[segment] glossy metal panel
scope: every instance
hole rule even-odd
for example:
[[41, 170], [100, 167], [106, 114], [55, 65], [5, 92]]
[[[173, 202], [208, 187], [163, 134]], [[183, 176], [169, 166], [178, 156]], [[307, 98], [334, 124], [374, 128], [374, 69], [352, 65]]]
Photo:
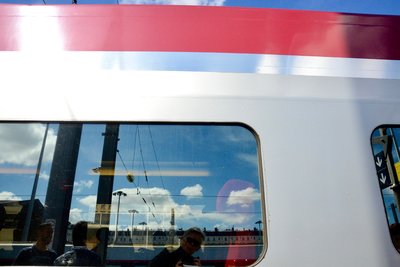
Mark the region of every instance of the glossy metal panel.
[[[184, 51], [189, 53], [55, 52], [49, 53], [48, 49], [20, 52], [21, 36], [17, 35], [19, 24], [4, 23], [21, 21], [20, 7], [0, 7], [0, 44], [2, 50], [18, 50], [18, 52], [1, 52], [0, 57], [2, 101], [0, 108], [0, 120], [43, 121], [103, 121], [203, 123], [236, 122], [249, 125], [258, 137], [265, 194], [265, 213], [268, 248], [257, 266], [288, 266], [400, 266], [400, 257], [390, 239], [370, 145], [371, 132], [380, 124], [398, 124], [400, 111], [400, 80], [397, 72], [399, 56], [397, 30], [397, 18], [369, 17], [364, 22], [351, 15], [299, 12], [231, 9], [135, 7], [89, 8], [57, 7], [65, 16], [47, 18], [68, 31], [62, 38], [66, 50], [111, 50]], [[175, 25], [182, 24], [185, 10], [191, 27], [184, 26], [177, 32], [160, 32], [166, 19], [177, 16], [170, 22]], [[210, 37], [210, 44], [179, 38], [189, 30], [198, 31], [200, 37]], [[155, 19], [155, 13], [164, 19], [149, 25], [148, 32], [139, 25], [128, 32], [134, 17], [142, 20], [139, 24]], [[360, 25], [365, 25], [359, 33], [366, 38], [350, 34], [343, 40], [345, 24], [356, 31]], [[279, 33], [277, 26], [280, 20], [279, 15], [294, 29]], [[227, 30], [227, 34], [219, 27], [214, 31], [203, 24], [211, 26], [217, 23], [225, 27], [231, 22], [236, 31]], [[253, 24], [261, 23], [260, 32], [245, 33]], [[29, 18], [33, 20], [37, 7], [28, 7]], [[304, 24], [294, 25], [301, 17], [309, 27], [305, 30]], [[353, 18], [343, 24], [336, 24], [343, 17]], [[274, 52], [300, 56], [282, 56], [270, 55]], [[253, 39], [261, 42], [261, 47], [251, 45]], [[251, 54], [232, 55], [228, 53], [241, 51]], [[377, 39], [386, 32], [389, 39]], [[141, 34], [128, 36], [133, 31]], [[340, 59], [334, 56], [354, 57]], [[192, 33], [185, 37], [196, 38]], [[221, 14], [231, 18], [226, 21]], [[207, 17], [213, 23], [207, 24]], [[340, 38], [332, 42], [330, 38]], [[114, 31], [119, 34], [106, 34]]]
[[[25, 35], [35, 32], [42, 47], [61, 39], [64, 50], [115, 51], [169, 51], [243, 53], [297, 55], [389, 59], [400, 59], [400, 38], [398, 34], [400, 27], [400, 18], [393, 16], [373, 16], [290, 10], [211, 7], [167, 6], [32, 6], [5, 5], [0, 7], [0, 50], [17, 50], [26, 49], [29, 44], [24, 41]], [[56, 34], [57, 40], [53, 40], [53, 36], [43, 34], [49, 25], [62, 32], [61, 38]], [[28, 23], [29, 32], [20, 26]]]
[[[86, 73], [73, 71], [49, 75], [48, 73], [22, 76], [26, 81], [24, 87], [20, 80], [15, 80], [0, 108], [0, 120], [132, 121], [191, 122], [240, 122], [251, 126], [259, 137], [264, 181], [268, 242], [268, 249], [259, 266], [326, 266], [395, 266], [399, 264], [399, 257], [390, 240], [370, 146], [370, 134], [376, 126], [385, 123], [398, 123], [400, 109], [399, 80], [389, 80], [258, 74], [137, 71], [115, 71]], [[10, 79], [2, 80], [1, 88], [6, 84]]]
[[24, 51], [26, 52], [0, 52], [0, 70], [4, 73], [33, 72], [38, 71], [42, 73], [65, 72], [77, 71], [82, 72], [107, 71], [180, 71], [242, 73], [252, 73], [313, 76], [342, 77], [365, 78], [394, 79], [400, 79], [400, 60], [357, 59], [302, 56], [288, 56], [247, 54], [168, 52], [53, 52], [43, 53]]

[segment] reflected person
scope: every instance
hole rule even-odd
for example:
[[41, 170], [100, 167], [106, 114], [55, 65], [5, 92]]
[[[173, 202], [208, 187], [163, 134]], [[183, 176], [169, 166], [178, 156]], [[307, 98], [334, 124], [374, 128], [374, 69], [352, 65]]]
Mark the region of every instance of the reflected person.
[[76, 223], [73, 229], [72, 236], [73, 242], [73, 246], [70, 251], [67, 252], [60, 256], [54, 261], [54, 265], [63, 266], [100, 266], [102, 265], [100, 256], [94, 252], [88, 249], [87, 245], [88, 245], [90, 238], [88, 238], [88, 223], [84, 221], [79, 221], [81, 222]]
[[48, 245], [51, 243], [53, 235], [53, 223], [43, 223], [38, 226], [37, 233], [37, 241], [33, 246], [22, 249], [17, 256], [13, 264], [14, 265], [38, 265], [45, 266], [52, 265], [57, 256], [56, 252], [48, 248]]
[[170, 252], [166, 248], [162, 251], [154, 258], [150, 261], [150, 267], [181, 267], [184, 265], [190, 265], [201, 266], [200, 259], [192, 257], [192, 254], [199, 250], [201, 246], [205, 239], [204, 233], [197, 227], [187, 229], [181, 238], [180, 246], [177, 250]]

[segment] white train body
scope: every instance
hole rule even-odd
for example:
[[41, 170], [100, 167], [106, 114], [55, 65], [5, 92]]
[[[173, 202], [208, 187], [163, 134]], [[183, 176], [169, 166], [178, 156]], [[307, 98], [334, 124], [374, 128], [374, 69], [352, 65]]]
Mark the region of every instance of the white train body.
[[[120, 122], [194, 124], [244, 124], [253, 130], [258, 144], [264, 237], [264, 247], [254, 266], [369, 266], [400, 266], [400, 255], [393, 245], [374, 164], [371, 137], [376, 128], [383, 125], [398, 125], [400, 121], [400, 54], [389, 47], [400, 46], [398, 37], [380, 39], [384, 31], [393, 37], [400, 26], [399, 17], [374, 17], [320, 12], [215, 8], [221, 17], [211, 8], [169, 7], [96, 7], [92, 16], [101, 26], [91, 29], [96, 32], [104, 31], [104, 38], [80, 35], [78, 45], [69, 39], [75, 29], [67, 23], [71, 21], [89, 29], [94, 22], [87, 24], [90, 8], [71, 7], [55, 6], [0, 6], [0, 19], [7, 23], [16, 22], [18, 30], [1, 22], [0, 83], [1, 92], [0, 121], [5, 122]], [[132, 19], [129, 14], [146, 21], [161, 19], [164, 23], [174, 16], [186, 23], [187, 18], [197, 32], [201, 27], [195, 23], [205, 23], [205, 32], [210, 31], [214, 34], [202, 43], [205, 33], [201, 32], [196, 40], [188, 41], [184, 30], [169, 34], [182, 38], [161, 40], [166, 35], [158, 25], [134, 26], [131, 34], [155, 46], [150, 48], [114, 46], [102, 47], [105, 43], [114, 42], [119, 33], [123, 40], [129, 33], [127, 29]], [[210, 15], [211, 22], [234, 23], [240, 33], [244, 32], [238, 25], [246, 26], [255, 16], [266, 30], [252, 33], [255, 37], [241, 42], [251, 47], [258, 40], [264, 40], [263, 49], [230, 47], [240, 35], [220, 33], [223, 40], [218, 40], [218, 30], [208, 29], [207, 19]], [[301, 31], [301, 24], [290, 37], [285, 36], [291, 29], [277, 28], [280, 23], [302, 24], [303, 17], [313, 17], [315, 27], [322, 26], [320, 30]], [[354, 26], [350, 19], [360, 22], [357, 35], [348, 34], [334, 44], [331, 36]], [[371, 28], [373, 24], [386, 20], [390, 22], [380, 24], [374, 37]], [[280, 42], [283, 51], [275, 51], [271, 42]], [[106, 39], [106, 33], [118, 31]], [[193, 13], [199, 12], [198, 17], [189, 17]], [[165, 26], [169, 31], [175, 24]], [[85, 43], [96, 42], [92, 47]], [[157, 18], [163, 11], [165, 17]], [[276, 18], [285, 13], [285, 18]]]

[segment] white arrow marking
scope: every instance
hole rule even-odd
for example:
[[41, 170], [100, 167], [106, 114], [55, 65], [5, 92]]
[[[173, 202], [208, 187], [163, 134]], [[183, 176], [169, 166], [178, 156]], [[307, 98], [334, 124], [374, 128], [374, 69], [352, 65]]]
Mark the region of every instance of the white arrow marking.
[[385, 176], [382, 172], [381, 175], [380, 181], [384, 184], [385, 184], [386, 180], [386, 174]]
[[382, 163], [382, 159], [379, 157], [378, 156], [376, 163], [378, 167], [381, 167]]

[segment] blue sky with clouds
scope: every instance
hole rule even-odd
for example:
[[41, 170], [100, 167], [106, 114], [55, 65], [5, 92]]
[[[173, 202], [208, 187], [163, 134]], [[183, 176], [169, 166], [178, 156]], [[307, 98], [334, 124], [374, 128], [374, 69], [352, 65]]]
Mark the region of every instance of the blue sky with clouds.
[[[153, 229], [161, 228], [166, 229], [170, 226], [171, 208], [175, 209], [176, 227], [181, 228], [197, 225], [208, 229], [233, 227], [251, 229], [255, 226], [254, 223], [262, 218], [261, 211], [257, 150], [256, 140], [251, 131], [241, 126], [179, 125], [130, 125], [120, 125], [117, 159], [113, 191], [121, 190], [128, 195], [121, 198], [119, 223], [121, 228], [125, 229], [131, 225], [131, 215], [127, 210], [136, 209], [139, 213], [135, 215], [135, 226], [144, 221]], [[44, 131], [44, 126], [40, 124], [1, 124], [0, 129], [0, 177], [1, 181], [0, 192], [0, 200], [26, 200], [30, 198], [34, 175]], [[95, 213], [99, 176], [93, 169], [100, 167], [102, 154], [105, 128], [104, 124], [85, 124], [82, 132], [69, 221], [73, 223], [79, 220], [93, 221]], [[57, 132], [57, 125], [51, 125], [49, 133], [36, 197], [44, 204], [46, 199], [47, 187]], [[115, 195], [111, 208], [111, 225], [115, 222], [118, 199]], [[132, 174], [133, 182], [127, 179], [127, 174]]]

